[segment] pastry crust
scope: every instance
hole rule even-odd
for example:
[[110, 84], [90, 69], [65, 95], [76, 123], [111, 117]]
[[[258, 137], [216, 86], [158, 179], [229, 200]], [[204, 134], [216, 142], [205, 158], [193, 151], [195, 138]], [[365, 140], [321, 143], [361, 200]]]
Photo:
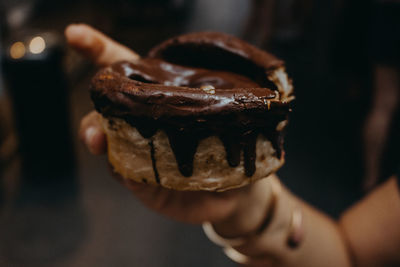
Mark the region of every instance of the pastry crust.
[[274, 56], [232, 36], [219, 33], [206, 32], [188, 34], [169, 39], [152, 49], [146, 57], [133, 62], [121, 61], [100, 70], [92, 80], [91, 89], [91, 96], [97, 111], [102, 114], [101, 119], [108, 142], [108, 154], [109, 160], [115, 171], [124, 179], [161, 186], [177, 190], [192, 190], [223, 191], [243, 186], [265, 177], [277, 171], [284, 163], [283, 134], [294, 97], [292, 83], [286, 74], [284, 62]]
[[237, 167], [232, 167], [227, 163], [225, 148], [218, 137], [212, 136], [201, 140], [194, 157], [193, 168], [193, 175], [189, 177], [183, 176], [179, 171], [174, 154], [171, 149], [167, 135], [161, 129], [150, 138], [144, 138], [137, 130], [122, 119], [101, 117], [103, 128], [107, 136], [109, 161], [116, 172], [126, 179], [154, 185], [159, 185], [171, 189], [185, 191], [205, 190], [210, 191], [221, 191], [241, 187], [265, 177], [278, 170], [284, 164], [284, 157], [277, 158], [277, 154], [270, 141], [261, 135], [258, 136], [256, 146], [256, 172], [250, 177], [245, 175], [243, 155], [241, 155], [242, 159]]

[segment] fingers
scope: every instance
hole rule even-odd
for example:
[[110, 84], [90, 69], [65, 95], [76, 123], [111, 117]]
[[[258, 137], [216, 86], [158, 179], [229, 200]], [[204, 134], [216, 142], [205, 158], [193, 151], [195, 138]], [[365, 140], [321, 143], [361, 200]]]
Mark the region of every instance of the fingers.
[[[120, 60], [136, 60], [140, 57], [136, 53], [124, 46], [116, 42], [90, 26], [83, 24], [71, 24], [66, 28], [65, 33], [66, 38], [69, 45], [91, 60], [96, 64], [101, 65], [108, 65]], [[99, 116], [96, 112], [92, 112], [85, 117], [81, 122], [80, 133], [80, 138], [87, 146], [90, 152], [96, 155], [106, 153], [106, 139], [101, 127], [98, 117]]]
[[200, 224], [205, 221], [209, 221], [213, 222], [224, 218], [234, 210], [240, 198], [241, 190], [231, 190], [227, 192], [218, 193], [214, 192], [209, 192], [177, 191], [164, 188], [160, 186], [156, 186], [140, 183], [117, 176], [117, 179], [121, 181], [124, 185], [130, 189], [133, 193], [143, 204], [149, 208], [176, 220], [187, 223]]
[[96, 64], [101, 66], [108, 65], [121, 60], [133, 61], [138, 59], [139, 55], [126, 47], [113, 40], [97, 30], [85, 24], [71, 24], [65, 29], [65, 34], [68, 44], [83, 55], [91, 60]]
[[97, 155], [104, 154], [106, 151], [106, 137], [102, 129], [100, 122], [99, 114], [94, 111], [84, 117], [81, 122], [79, 134], [80, 138], [87, 147], [92, 154]]

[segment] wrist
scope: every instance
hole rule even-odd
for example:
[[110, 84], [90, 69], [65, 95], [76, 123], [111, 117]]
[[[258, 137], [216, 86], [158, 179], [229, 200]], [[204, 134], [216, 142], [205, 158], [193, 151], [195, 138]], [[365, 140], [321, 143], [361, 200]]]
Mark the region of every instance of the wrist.
[[[304, 238], [303, 214], [300, 202], [289, 193], [280, 183], [276, 177], [270, 177], [260, 184], [243, 196], [244, 200], [242, 200], [235, 210], [228, 216], [225, 219], [212, 224], [208, 222], [203, 224], [203, 229], [207, 237], [213, 242], [223, 248], [224, 252], [229, 258], [238, 263], [245, 264], [249, 264], [255, 255], [269, 255], [273, 254], [282, 255], [294, 249], [298, 248]], [[276, 242], [276, 240], [282, 240], [283, 242]], [[265, 208], [261, 208], [263, 202]]]
[[233, 238], [247, 236], [256, 233], [262, 226], [268, 215], [273, 198], [271, 183], [269, 181], [272, 177], [263, 179], [251, 185], [245, 190], [240, 198], [236, 207], [233, 212], [223, 219], [213, 223], [213, 227], [216, 233], [222, 237], [227, 238]]

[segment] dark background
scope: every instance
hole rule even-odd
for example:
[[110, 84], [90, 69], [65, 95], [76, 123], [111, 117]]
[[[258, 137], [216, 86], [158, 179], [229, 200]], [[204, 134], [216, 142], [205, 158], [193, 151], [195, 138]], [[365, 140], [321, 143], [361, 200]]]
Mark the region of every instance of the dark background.
[[[208, 241], [199, 227], [180, 224], [147, 210], [109, 175], [105, 157], [91, 157], [76, 137], [81, 117], [92, 109], [88, 91], [89, 81], [97, 69], [65, 46], [62, 34], [66, 24], [85, 21], [142, 54], [164, 39], [185, 32], [208, 30], [222, 31], [238, 36], [272, 52], [286, 61], [288, 74], [294, 79], [296, 99], [286, 140], [286, 164], [279, 172], [282, 181], [295, 193], [318, 208], [336, 218], [346, 208], [364, 195], [363, 182], [366, 176], [364, 126], [373, 103], [377, 65], [398, 70], [398, 59], [400, 10], [397, 1], [281, 0], [217, 0], [134, 1], [120, 0], [51, 1], [47, 0], [28, 1], [0, 0], [1, 53], [2, 73], [0, 77], [0, 213], [0, 266], [234, 266], [219, 249]], [[44, 32], [50, 32], [47, 49], [38, 56], [27, 55], [19, 60], [11, 60], [7, 50], [14, 42], [28, 40], [35, 36], [48, 36]], [[378, 159], [384, 163], [379, 171], [381, 178], [390, 175], [396, 158], [394, 140], [385, 141], [383, 155]]]

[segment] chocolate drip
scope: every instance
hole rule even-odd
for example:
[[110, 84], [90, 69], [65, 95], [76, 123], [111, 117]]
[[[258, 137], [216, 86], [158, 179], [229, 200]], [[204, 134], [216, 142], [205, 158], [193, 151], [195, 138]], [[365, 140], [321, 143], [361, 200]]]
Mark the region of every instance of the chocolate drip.
[[160, 180], [159, 175], [156, 164], [155, 155], [155, 150], [153, 140], [149, 141], [150, 150], [151, 154], [152, 165], [155, 177], [157, 183], [160, 184]]
[[245, 172], [247, 176], [251, 177], [254, 173], [256, 168], [255, 164], [256, 158], [256, 140], [258, 135], [254, 132], [252, 131], [248, 131], [250, 132], [246, 132], [243, 136], [242, 142], [244, 161]]
[[234, 132], [231, 133], [227, 132], [220, 136], [220, 138], [222, 141], [224, 145], [227, 157], [228, 164], [232, 167], [237, 167], [240, 163], [241, 150], [242, 150], [240, 142], [240, 135], [239, 135]]
[[144, 138], [150, 138], [155, 134], [158, 129], [156, 125], [155, 124], [150, 122], [150, 121], [143, 118], [137, 118], [129, 116], [125, 116], [124, 119], [131, 125], [135, 127]]
[[199, 136], [194, 133], [176, 130], [167, 130], [166, 133], [168, 137], [171, 148], [173, 150], [177, 163], [179, 169], [182, 175], [189, 177], [193, 174], [193, 162], [194, 156], [196, 152], [199, 140]]
[[[143, 58], [134, 62], [119, 62], [100, 71], [92, 81], [91, 95], [97, 109], [104, 117], [120, 117], [137, 129], [144, 138], [150, 138], [159, 130], [164, 131], [167, 135], [179, 169], [182, 175], [189, 177], [193, 172], [193, 161], [199, 142], [207, 137], [216, 136], [220, 138], [225, 148], [227, 161], [232, 168], [240, 164], [242, 155], [246, 175], [251, 177], [256, 170], [256, 143], [258, 136], [262, 135], [271, 141], [279, 159], [282, 155], [283, 131], [276, 129], [279, 122], [286, 120], [290, 109], [289, 103], [282, 99], [276, 84], [268, 79], [267, 74], [283, 66], [283, 62], [271, 55], [233, 37], [215, 33], [204, 33], [202, 34], [191, 34], [169, 40], [152, 50], [147, 58]], [[154, 143], [150, 140], [151, 157], [156, 181], [160, 182], [154, 155], [155, 151]], [[207, 90], [201, 86], [212, 87]]]
[[[157, 120], [146, 118], [137, 118], [130, 116], [123, 117], [132, 127], [135, 127], [144, 138], [150, 138], [159, 130], [164, 131], [168, 137], [169, 142], [177, 163], [179, 170], [183, 176], [190, 177], [193, 172], [193, 161], [199, 142], [204, 139], [211, 136], [218, 136], [222, 142], [225, 148], [228, 163], [231, 167], [235, 167], [239, 165], [243, 154], [244, 167], [246, 176], [251, 177], [254, 173], [256, 169], [255, 163], [256, 159], [256, 146], [257, 138], [261, 135], [270, 140], [276, 152], [277, 157], [280, 158], [283, 145], [283, 132], [276, 131], [276, 127], [279, 122], [286, 119], [286, 115], [273, 113], [258, 122], [264, 122], [266, 123], [247, 126], [244, 128], [242, 124], [238, 124], [238, 119], [231, 116], [219, 116], [216, 121], [215, 118], [205, 117], [199, 120], [192, 118], [184, 120], [174, 118]], [[152, 140], [149, 144], [151, 149], [151, 157], [156, 180], [159, 181], [158, 173], [154, 156], [154, 146]]]
[[263, 131], [263, 135], [269, 140], [270, 140], [272, 145], [276, 152], [276, 156], [281, 159], [283, 147], [283, 137], [285, 133], [284, 131], [279, 132], [275, 131]]

